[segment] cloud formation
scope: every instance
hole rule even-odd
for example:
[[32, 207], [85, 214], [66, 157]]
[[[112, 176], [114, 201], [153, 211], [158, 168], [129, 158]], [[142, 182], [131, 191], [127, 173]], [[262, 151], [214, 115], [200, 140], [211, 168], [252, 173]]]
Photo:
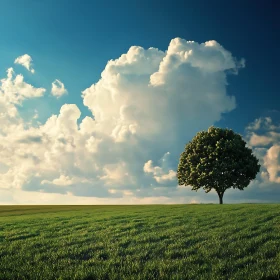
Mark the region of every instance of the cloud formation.
[[[43, 96], [45, 89], [37, 89], [24, 83], [22, 76], [14, 79], [12, 70], [8, 70], [8, 77], [2, 80], [1, 97], [6, 103], [5, 115], [1, 120], [5, 125], [5, 131], [0, 134], [0, 162], [4, 167], [0, 169], [1, 175], [0, 184], [2, 188], [44, 192], [78, 196], [108, 197], [117, 199], [121, 197], [130, 197], [142, 199], [146, 197], [164, 197], [182, 195], [182, 188], [177, 188], [176, 173], [179, 156], [187, 142], [199, 131], [207, 128], [220, 119], [222, 114], [233, 110], [236, 106], [235, 98], [226, 94], [227, 75], [232, 73], [237, 74], [239, 68], [244, 67], [244, 60], [238, 61], [216, 41], [209, 41], [201, 44], [177, 38], [171, 41], [166, 52], [153, 48], [146, 49], [136, 46], [129, 48], [128, 52], [113, 60], [108, 61], [99, 81], [82, 92], [83, 103], [92, 113], [92, 117], [87, 116], [78, 123], [81, 113], [76, 104], [63, 104], [58, 115], [51, 115], [45, 123], [34, 126], [23, 121], [14, 105], [26, 98]], [[52, 93], [60, 97], [66, 91], [62, 82], [55, 80]]]
[[58, 98], [66, 94], [67, 94], [67, 90], [66, 90], [64, 85], [60, 80], [56, 79], [52, 84], [52, 88], [51, 91], [52, 95]]
[[20, 74], [15, 76], [15, 74], [13, 68], [9, 68], [7, 71], [7, 77], [2, 79], [1, 80], [1, 84], [0, 88], [1, 92], [1, 97], [6, 100], [6, 102], [14, 104], [21, 104], [23, 100], [43, 96], [43, 95], [46, 90], [43, 88], [36, 88], [29, 84], [24, 81], [24, 77]]
[[35, 71], [32, 66], [32, 60], [31, 56], [27, 55], [29, 54], [25, 54], [21, 56], [19, 56], [19, 57], [15, 59], [14, 63], [17, 64], [21, 65], [27, 69], [29, 71], [34, 74], [35, 72]]
[[260, 173], [263, 180], [268, 183], [280, 183], [280, 126], [273, 123], [271, 117], [264, 117], [262, 118], [256, 119], [253, 123], [248, 125], [246, 129], [248, 142], [251, 147], [260, 160], [262, 166], [261, 173]]
[[144, 169], [143, 167], [144, 172], [149, 173], [151, 173], [156, 182], [162, 184], [166, 183], [169, 181], [171, 181], [174, 185], [174, 181], [176, 178], [176, 171], [173, 170], [168, 168], [168, 158], [170, 154], [168, 151], [167, 153], [165, 153], [161, 160], [161, 166], [153, 166], [153, 161], [151, 160], [147, 161], [144, 165]]
[[[18, 133], [17, 138], [21, 134], [24, 129], [25, 124], [23, 120], [19, 115], [17, 106], [21, 106], [23, 101], [27, 99], [42, 97], [46, 90], [43, 88], [37, 88], [25, 82], [23, 75], [15, 75], [13, 68], [9, 68], [7, 71], [7, 77], [0, 80], [0, 135], [2, 135], [4, 142], [9, 141], [9, 133], [11, 132]], [[5, 151], [5, 154], [9, 157], [8, 151]], [[0, 146], [0, 154], [1, 152], [1, 148], [5, 148]], [[9, 149], [11, 148], [7, 147], [9, 151]], [[5, 161], [5, 158], [2, 160]]]

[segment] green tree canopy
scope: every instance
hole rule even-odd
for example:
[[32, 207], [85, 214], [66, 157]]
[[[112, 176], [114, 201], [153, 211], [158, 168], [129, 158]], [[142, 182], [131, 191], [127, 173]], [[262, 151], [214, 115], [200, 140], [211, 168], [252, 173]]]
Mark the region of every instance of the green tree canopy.
[[257, 158], [253, 154], [251, 149], [246, 147], [246, 143], [239, 134], [234, 133], [232, 130], [219, 128], [212, 126], [206, 131], [201, 131], [186, 145], [183, 153], [181, 154], [177, 172], [177, 176], [179, 185], [192, 186], [192, 190], [196, 191], [202, 187], [207, 194], [213, 189], [218, 193], [220, 204], [222, 204], [224, 192], [231, 187], [241, 190], [248, 186], [251, 180], [255, 178], [260, 169]]

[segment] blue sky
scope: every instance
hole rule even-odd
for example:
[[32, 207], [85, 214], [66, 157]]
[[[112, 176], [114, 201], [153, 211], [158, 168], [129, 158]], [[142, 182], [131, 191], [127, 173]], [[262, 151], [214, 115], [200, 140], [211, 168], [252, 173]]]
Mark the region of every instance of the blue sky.
[[[25, 130], [16, 135], [5, 132], [7, 142], [14, 142], [14, 146], [3, 145], [2, 166], [4, 177], [2, 184], [3, 203], [33, 203], [32, 195], [36, 201], [52, 203], [66, 203], [76, 201], [80, 203], [138, 203], [207, 202], [216, 201], [215, 194], [194, 193], [177, 188], [171, 172], [176, 169], [178, 154], [182, 144], [188, 142], [196, 131], [212, 124], [222, 127], [228, 127], [243, 135], [263, 162], [263, 169], [247, 194], [230, 192], [225, 201], [236, 202], [243, 200], [274, 201], [271, 192], [275, 190], [280, 194], [278, 177], [279, 155], [275, 160], [271, 154], [278, 154], [279, 84], [276, 80], [279, 75], [279, 33], [279, 22], [276, 15], [276, 1], [205, 1], [52, 1], [12, 1], [1, 1], [0, 34], [0, 77], [6, 80], [8, 68], [13, 67], [14, 75], [23, 74], [25, 82], [36, 88], [45, 88], [44, 93], [35, 98], [25, 97], [16, 102], [9, 99], [7, 107], [14, 106], [18, 113], [16, 124], [25, 123]], [[114, 107], [119, 102], [127, 102], [120, 93], [125, 92], [128, 99], [135, 93], [135, 99], [144, 88], [140, 76], [145, 74], [129, 69], [128, 64], [108, 67], [107, 76], [101, 79], [101, 74], [109, 60], [117, 60], [133, 46], [139, 46], [146, 50], [151, 47], [159, 49], [157, 53], [147, 52], [135, 54], [136, 67], [150, 67], [141, 63], [141, 55], [157, 63], [157, 69], [150, 68], [149, 76], [157, 71], [160, 63], [171, 42], [175, 37], [184, 40], [176, 43], [197, 52], [192, 65], [198, 65], [203, 60], [204, 71], [214, 56], [231, 54], [230, 59], [234, 66], [227, 64], [205, 80], [205, 88], [199, 86], [200, 75], [191, 69], [186, 70], [182, 62], [180, 71], [157, 77], [171, 83], [161, 90], [173, 89], [175, 97], [170, 99], [167, 94], [165, 100], [170, 106], [162, 107], [167, 113], [162, 112], [175, 136], [163, 145], [156, 145], [156, 139], [164, 134], [148, 134], [141, 128], [149, 118], [139, 121], [146, 111], [144, 98], [139, 105], [139, 119], [133, 121], [126, 116], [136, 111], [133, 97], [125, 118], [115, 114]], [[211, 94], [219, 97], [213, 106], [188, 99], [188, 104], [196, 104], [202, 110], [200, 119], [191, 114], [191, 108], [181, 102], [187, 97], [174, 98], [186, 89], [186, 95], [207, 89], [214, 84]], [[24, 134], [30, 140], [36, 134], [39, 138], [52, 129], [45, 124], [52, 115], [60, 116], [63, 104], [75, 104], [80, 112], [73, 107], [64, 107], [67, 124], [58, 118], [53, 134], [47, 136], [54, 144], [42, 146], [33, 143], [17, 144]], [[87, 132], [87, 138], [82, 138], [79, 131], [66, 131], [64, 127], [82, 123], [86, 115], [91, 119], [98, 109], [108, 117], [99, 120], [102, 130]], [[49, 165], [54, 165], [55, 153], [59, 151], [69, 157], [52, 171], [43, 166], [48, 152]], [[27, 53], [32, 59], [34, 74], [19, 64], [14, 63], [15, 59]], [[68, 92], [59, 97], [50, 91], [55, 80], [61, 81]], [[199, 44], [216, 40], [215, 51], [204, 56], [204, 50], [198, 52]], [[106, 84], [115, 74], [115, 70], [125, 77], [119, 81], [118, 87], [108, 88]], [[117, 100], [106, 108], [105, 89], [116, 95]], [[78, 143], [92, 147], [86, 158], [78, 150]], [[153, 111], [146, 115], [156, 121], [150, 129], [158, 130], [161, 125]], [[177, 103], [190, 112], [181, 115], [171, 110]], [[176, 89], [178, 75], [188, 75], [187, 82]], [[93, 101], [94, 91], [90, 86], [99, 82], [98, 101]], [[57, 139], [76, 147], [74, 152], [57, 144]], [[38, 176], [34, 175], [35, 166], [30, 166], [30, 158], [38, 159]], [[155, 145], [148, 158], [141, 149]], [[87, 170], [82, 166], [96, 163], [96, 170]], [[30, 148], [30, 153], [22, 155], [15, 152]], [[9, 95], [10, 86], [4, 90], [3, 85], [0, 93]], [[143, 162], [135, 163], [138, 154], [143, 155]], [[9, 163], [4, 157], [16, 160], [21, 164]], [[162, 165], [164, 157], [169, 158], [169, 166]], [[177, 131], [190, 128], [189, 133], [181, 134]], [[127, 181], [116, 179], [122, 175], [128, 177]], [[47, 153], [36, 155], [36, 148]], [[187, 45], [186, 41], [194, 41], [197, 45]], [[72, 123], [68, 122], [72, 113], [75, 117]], [[80, 95], [88, 88], [86, 98]], [[234, 96], [235, 102], [225, 97]], [[109, 129], [113, 119], [117, 122]], [[134, 80], [136, 92], [132, 93]], [[152, 164], [147, 164], [144, 172], [144, 166], [151, 159]], [[27, 166], [21, 172], [19, 166]], [[7, 155], [9, 148], [14, 153]], [[240, 66], [244, 58], [246, 65]], [[12, 126], [9, 118], [9, 132]], [[110, 155], [108, 149], [114, 147]], [[129, 149], [132, 144], [138, 147]], [[183, 190], [185, 199], [181, 200]], [[74, 161], [70, 167], [68, 161]], [[128, 137], [128, 132], [135, 136]], [[123, 155], [130, 152], [130, 157]], [[210, 118], [206, 116], [209, 109]], [[172, 147], [171, 142], [179, 149]], [[182, 117], [186, 118], [186, 126]], [[156, 89], [152, 94], [158, 94]], [[56, 159], [63, 158], [61, 154]]]

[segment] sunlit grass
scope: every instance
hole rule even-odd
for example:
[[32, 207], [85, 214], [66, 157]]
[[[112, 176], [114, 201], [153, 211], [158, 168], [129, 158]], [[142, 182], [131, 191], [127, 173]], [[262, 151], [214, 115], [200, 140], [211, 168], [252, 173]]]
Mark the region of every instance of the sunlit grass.
[[132, 206], [0, 206], [0, 279], [253, 279], [280, 279], [280, 204], [265, 205], [241, 204], [239, 205], [172, 205]]

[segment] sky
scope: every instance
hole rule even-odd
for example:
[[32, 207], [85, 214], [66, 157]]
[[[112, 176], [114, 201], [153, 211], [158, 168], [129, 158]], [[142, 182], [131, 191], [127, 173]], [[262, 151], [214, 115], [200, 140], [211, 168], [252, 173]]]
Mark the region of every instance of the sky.
[[277, 1], [144, 1], [93, 1], [55, 0], [41, 1], [1, 0], [0, 33], [0, 204], [126, 204], [219, 203], [216, 192], [191, 191], [191, 187], [178, 186], [176, 176], [179, 157], [185, 146], [199, 131], [208, 129], [211, 125], [232, 129], [241, 135], [259, 160], [261, 169], [256, 178], [244, 191], [228, 189], [224, 197], [224, 203], [280, 203], [280, 166], [279, 43], [280, 25], [277, 19]]

